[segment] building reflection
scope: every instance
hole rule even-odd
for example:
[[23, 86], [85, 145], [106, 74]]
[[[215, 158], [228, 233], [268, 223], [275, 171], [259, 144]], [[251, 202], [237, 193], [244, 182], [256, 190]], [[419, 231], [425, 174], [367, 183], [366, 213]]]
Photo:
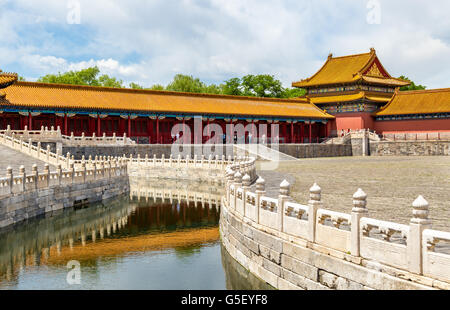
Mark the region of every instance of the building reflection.
[[153, 185], [139, 180], [132, 185], [130, 197], [123, 197], [77, 210], [69, 210], [40, 219], [32, 220], [0, 232], [0, 282], [16, 282], [21, 271], [25, 267], [47, 265], [64, 265], [72, 259], [82, 261], [95, 266], [99, 257], [110, 259], [131, 252], [158, 250], [168, 248], [187, 247], [220, 240], [217, 226], [219, 221], [221, 192], [209, 184], [191, 184], [160, 180]]

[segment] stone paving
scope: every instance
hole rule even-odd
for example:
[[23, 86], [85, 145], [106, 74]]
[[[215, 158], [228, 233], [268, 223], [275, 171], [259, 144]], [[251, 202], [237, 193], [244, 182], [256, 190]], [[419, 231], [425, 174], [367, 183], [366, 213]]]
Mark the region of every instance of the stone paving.
[[[37, 163], [38, 167], [38, 171], [44, 171], [45, 162], [35, 159], [29, 156], [2, 145], [0, 145], [0, 176], [5, 176], [7, 167], [10, 166], [13, 170], [13, 174], [18, 174], [20, 166], [24, 166], [27, 173], [32, 171], [32, 166]], [[50, 166], [50, 170], [54, 171], [56, 167]]]
[[358, 188], [362, 188], [368, 195], [368, 208], [371, 217], [383, 220], [408, 224], [412, 216], [412, 203], [419, 195], [423, 195], [430, 205], [430, 217], [433, 222], [433, 229], [450, 231], [450, 157], [438, 156], [436, 157], [346, 157], [336, 158], [306, 159], [295, 162], [280, 162], [278, 169], [274, 171], [258, 171], [259, 175], [266, 179], [267, 183], [268, 195], [275, 198], [278, 194], [278, 187], [283, 179], [287, 179], [291, 184], [291, 194], [298, 203], [306, 204], [309, 198], [309, 189], [315, 181], [322, 187], [322, 198], [325, 208], [341, 212], [350, 213], [352, 206], [352, 197]]

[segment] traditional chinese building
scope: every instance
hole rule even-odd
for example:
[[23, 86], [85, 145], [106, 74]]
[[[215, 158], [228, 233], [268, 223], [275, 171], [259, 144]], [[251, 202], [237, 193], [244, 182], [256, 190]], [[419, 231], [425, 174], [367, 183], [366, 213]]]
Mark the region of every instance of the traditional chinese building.
[[[0, 129], [6, 129], [8, 125], [14, 130], [23, 130], [26, 126], [28, 130], [38, 130], [42, 127], [59, 127], [65, 136], [72, 133], [76, 136], [95, 134], [111, 136], [115, 133], [118, 137], [124, 134], [142, 143], [155, 143], [166, 144], [173, 143], [176, 137], [171, 129], [178, 124], [184, 129], [189, 128], [191, 133], [194, 133], [194, 119], [201, 119], [201, 124], [204, 135], [202, 141], [195, 140], [193, 134], [190, 141], [182, 141], [188, 143], [199, 143], [207, 141], [213, 134], [206, 129], [206, 124], [217, 124], [227, 136], [227, 142], [232, 142], [236, 134], [234, 129], [251, 124], [257, 125], [245, 133], [247, 140], [251, 137], [263, 136], [254, 129], [266, 124], [268, 128], [266, 138], [273, 138], [282, 143], [317, 143], [328, 136], [327, 122], [335, 118], [304, 99], [277, 99], [199, 94], [97, 87], [37, 83], [17, 81], [17, 74], [0, 74]], [[271, 132], [271, 124], [279, 124], [279, 133], [275, 134]], [[223, 136], [217, 139], [222, 142]], [[227, 131], [227, 127], [232, 129]]]
[[390, 100], [388, 104], [373, 114], [375, 121], [374, 128], [377, 132], [385, 134], [400, 133], [419, 133], [450, 132], [450, 88], [446, 89], [439, 89], [401, 92], [396, 91], [394, 97]]
[[382, 65], [373, 48], [369, 53], [338, 57], [334, 57], [330, 54], [327, 61], [318, 72], [310, 78], [291, 84], [295, 87], [306, 89], [307, 93], [303, 99], [307, 99], [330, 114], [336, 116], [335, 120], [329, 122], [329, 133], [334, 135], [343, 130], [373, 129], [375, 127], [373, 114], [390, 101], [394, 94], [396, 88], [409, 85], [409, 82], [392, 77]]

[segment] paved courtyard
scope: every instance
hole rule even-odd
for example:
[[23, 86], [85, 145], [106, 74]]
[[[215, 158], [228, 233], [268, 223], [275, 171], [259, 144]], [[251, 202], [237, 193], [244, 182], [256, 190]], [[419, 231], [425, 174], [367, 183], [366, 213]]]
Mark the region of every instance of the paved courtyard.
[[[287, 176], [288, 181], [292, 182], [292, 196], [300, 203], [307, 203], [309, 196], [309, 189], [315, 181], [322, 187], [322, 198], [325, 208], [348, 213], [352, 210], [352, 197], [358, 188], [362, 188], [368, 195], [368, 207], [371, 217], [384, 220], [408, 224], [412, 216], [412, 203], [419, 195], [423, 195], [430, 204], [430, 216], [433, 221], [433, 229], [450, 231], [450, 157], [343, 157], [341, 158], [303, 159], [296, 162], [281, 162], [277, 171], [262, 171], [261, 175], [267, 180], [271, 180], [271, 176], [276, 176], [276, 182], [280, 181], [282, 176]], [[273, 187], [275, 181], [268, 183], [268, 187]]]

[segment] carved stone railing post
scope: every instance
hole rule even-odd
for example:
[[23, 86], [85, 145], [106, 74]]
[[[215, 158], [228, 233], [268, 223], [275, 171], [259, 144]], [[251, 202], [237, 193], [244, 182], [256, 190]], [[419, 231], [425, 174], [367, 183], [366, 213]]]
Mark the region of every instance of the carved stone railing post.
[[235, 173], [234, 178], [234, 197], [232, 203], [232, 209], [235, 210], [236, 210], [236, 206], [237, 194], [238, 189], [242, 187], [242, 175], [239, 171]]
[[32, 141], [31, 137], [28, 141], [28, 153], [31, 157], [32, 153]]
[[38, 167], [35, 163], [32, 167], [32, 173], [34, 184], [34, 189], [37, 190], [38, 188]]
[[322, 208], [323, 204], [321, 200], [321, 188], [316, 184], [314, 184], [310, 189], [310, 199], [308, 203], [308, 241], [313, 242], [315, 241], [316, 223], [317, 211], [321, 206]]
[[233, 183], [234, 179], [234, 172], [230, 169], [228, 169], [227, 172], [226, 176], [227, 178], [226, 188], [227, 192], [227, 202], [230, 203], [230, 196], [231, 188], [230, 188]]
[[9, 192], [12, 193], [13, 191], [12, 192], [13, 186], [13, 171], [11, 167], [8, 167], [7, 170], [6, 174], [9, 181], [9, 185], [10, 189]]
[[410, 226], [409, 237], [407, 240], [407, 247], [408, 259], [409, 271], [416, 274], [422, 274], [423, 270], [422, 239], [424, 229], [431, 229], [432, 224], [428, 217], [429, 215], [429, 205], [423, 196], [419, 196], [412, 204], [413, 208], [413, 217], [410, 222]]
[[57, 173], [58, 181], [58, 185], [61, 185], [62, 183], [62, 165], [60, 164], [57, 165], [57, 171], [56, 169]]
[[83, 183], [86, 183], [86, 176], [87, 172], [86, 165], [85, 161], [83, 160], [81, 165], [82, 169], [83, 179]]
[[37, 158], [39, 159], [40, 158], [41, 148], [41, 142], [38, 142], [37, 145]]
[[246, 215], [246, 195], [248, 191], [250, 191], [251, 182], [251, 178], [250, 175], [246, 174], [242, 179], [243, 185], [242, 187], [243, 191], [243, 197], [242, 195], [243, 203], [243, 212], [244, 218]]
[[356, 256], [360, 256], [360, 234], [361, 236], [360, 227], [360, 222], [361, 218], [368, 215], [368, 211], [366, 207], [367, 203], [367, 195], [362, 189], [358, 189], [358, 190], [353, 196], [353, 207], [351, 215], [351, 255]]
[[50, 185], [50, 168], [49, 164], [45, 164], [44, 168], [44, 172], [43, 172], [46, 178], [46, 187], [48, 188]]
[[46, 158], [47, 164], [50, 160], [50, 145], [47, 145], [46, 152]]
[[277, 227], [280, 232], [284, 231], [284, 217], [285, 203], [289, 201], [290, 201], [290, 185], [288, 181], [284, 180], [280, 185], [280, 191], [278, 199], [277, 218]]
[[21, 165], [19, 169], [20, 173], [19, 171], [19, 176], [21, 179], [21, 191], [23, 192], [25, 191], [26, 179], [26, 175], [25, 168], [22, 164], [22, 167]]
[[70, 163], [70, 168], [68, 169], [70, 173], [71, 177], [71, 184], [74, 184], [75, 172], [75, 170], [74, 163]]
[[265, 180], [261, 177], [257, 180], [256, 185], [256, 193], [255, 204], [257, 208], [257, 222], [259, 225], [260, 221], [260, 211], [261, 197], [265, 195], [266, 194], [265, 185]]
[[69, 151], [66, 156], [66, 169], [68, 170], [70, 167], [70, 155], [71, 155]]

